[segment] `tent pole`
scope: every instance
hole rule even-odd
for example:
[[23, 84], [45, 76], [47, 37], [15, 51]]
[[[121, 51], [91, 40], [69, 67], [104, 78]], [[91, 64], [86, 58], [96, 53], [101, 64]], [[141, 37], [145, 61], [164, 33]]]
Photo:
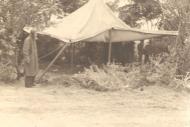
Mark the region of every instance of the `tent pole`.
[[109, 30], [108, 45], [109, 43], [108, 52], [108, 64], [111, 64], [112, 52], [112, 48], [111, 35], [111, 30]]
[[109, 41], [108, 54], [108, 64], [111, 64], [112, 51], [112, 43]]
[[71, 44], [71, 49], [70, 47], [71, 52], [70, 50], [71, 54], [71, 59], [70, 64], [71, 70], [73, 68], [74, 62], [74, 44]]
[[77, 44], [73, 43], [73, 65], [75, 65], [75, 51], [76, 45]]
[[41, 76], [40, 75], [38, 81], [40, 81], [45, 74], [46, 74], [48, 70], [54, 63], [64, 50], [68, 45], [69, 44], [65, 44], [58, 53], [55, 57], [46, 68], [42, 73]]

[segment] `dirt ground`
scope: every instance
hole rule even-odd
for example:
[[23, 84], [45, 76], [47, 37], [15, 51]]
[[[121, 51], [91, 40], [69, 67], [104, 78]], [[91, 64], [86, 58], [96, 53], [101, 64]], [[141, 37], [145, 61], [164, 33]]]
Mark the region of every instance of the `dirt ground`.
[[166, 88], [159, 86], [153, 86], [145, 88], [144, 91], [137, 90], [133, 90], [109, 92], [99, 92], [91, 90], [87, 90], [76, 86], [67, 87], [51, 85], [52, 86], [39, 86], [35, 88], [28, 89], [24, 88], [23, 83], [19, 83], [16, 85], [6, 85], [1, 83], [0, 88], [0, 126], [3, 127], [190, 127], [190, 94], [183, 92], [176, 91]]

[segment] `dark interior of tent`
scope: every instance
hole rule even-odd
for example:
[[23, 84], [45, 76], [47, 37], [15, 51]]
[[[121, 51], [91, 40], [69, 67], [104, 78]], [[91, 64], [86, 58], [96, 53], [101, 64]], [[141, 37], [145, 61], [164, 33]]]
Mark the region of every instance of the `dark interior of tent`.
[[[79, 71], [82, 71], [85, 67], [89, 67], [91, 65], [97, 65], [100, 67], [108, 63], [108, 57], [109, 43], [99, 42], [76, 42], [78, 43], [73, 43], [68, 46], [61, 54], [55, 62], [51, 67], [52, 69], [63, 70], [59, 72], [70, 73], [75, 73]], [[45, 69], [48, 65], [55, 57], [61, 49], [61, 47], [66, 44], [65, 43], [55, 38], [53, 38], [47, 35], [38, 34], [37, 41], [38, 52], [40, 67], [41, 69]], [[132, 42], [122, 42], [112, 43], [111, 58], [111, 62], [113, 62], [116, 64], [123, 65], [123, 66], [139, 60], [139, 58], [137, 58], [137, 52], [139, 53], [136, 48], [135, 42], [130, 41]], [[171, 41], [171, 37], [157, 37], [159, 38], [154, 38], [153, 42], [157, 43], [153, 43], [154, 47], [147, 47], [148, 54], [154, 53], [154, 52], [158, 50], [159, 51], [163, 50], [163, 46], [168, 46], [167, 42], [169, 42], [174, 43]], [[27, 36], [28, 34], [24, 31], [23, 34], [20, 38], [20, 49], [22, 49], [22, 47], [24, 40]], [[22, 59], [22, 50], [20, 50], [19, 53], [20, 54], [19, 61], [23, 60]], [[168, 38], [170, 38], [170, 41], [167, 41]]]
[[[108, 58], [108, 43], [100, 42], [78, 42], [70, 45], [65, 49], [59, 57], [54, 64], [54, 67], [64, 68], [67, 67], [81, 68], [87, 67], [93, 64], [100, 66], [104, 64], [107, 64]], [[45, 68], [44, 64], [45, 65], [52, 61], [59, 51], [61, 46], [65, 43], [58, 40], [49, 36], [45, 35], [38, 34], [37, 44], [38, 50], [39, 61], [43, 69], [44, 68]], [[112, 61], [118, 64], [126, 65], [124, 64], [129, 63], [130, 63], [134, 61], [134, 42], [119, 42], [117, 43], [113, 43], [112, 46]], [[24, 40], [27, 36], [27, 33], [23, 33], [20, 40], [21, 40], [20, 49], [22, 49], [22, 43], [23, 45]], [[22, 59], [22, 50], [20, 50], [20, 59]]]

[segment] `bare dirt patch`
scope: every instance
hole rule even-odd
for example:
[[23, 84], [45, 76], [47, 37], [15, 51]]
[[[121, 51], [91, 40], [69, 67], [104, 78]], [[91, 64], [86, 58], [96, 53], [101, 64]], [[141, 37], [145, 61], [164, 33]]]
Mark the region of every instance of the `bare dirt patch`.
[[125, 126], [132, 127], [186, 127], [190, 127], [190, 95], [184, 92], [176, 92], [167, 88], [157, 86], [153, 86], [147, 87], [144, 91], [136, 90], [104, 92], [99, 92], [91, 90], [88, 90], [73, 86], [67, 88], [62, 86], [53, 85], [44, 87], [42, 86], [34, 88], [28, 89], [24, 88], [21, 82], [21, 84], [11, 86], [1, 85], [0, 88], [0, 123], [1, 127], [127, 127]]

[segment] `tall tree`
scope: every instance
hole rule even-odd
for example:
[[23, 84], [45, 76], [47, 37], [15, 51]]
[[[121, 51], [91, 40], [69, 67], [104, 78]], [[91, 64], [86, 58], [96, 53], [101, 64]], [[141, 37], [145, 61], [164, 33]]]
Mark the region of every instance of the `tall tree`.
[[[59, 0], [61, 6], [59, 7], [66, 13], [70, 13], [76, 10], [89, 1], [90, 0]], [[110, 6], [112, 10], [117, 10], [118, 6], [118, 4], [120, 0], [116, 0], [112, 1], [108, 1], [107, 3], [109, 7]]]
[[165, 0], [165, 1], [161, 3], [162, 11], [163, 9], [162, 13], [163, 12], [160, 17], [160, 20], [158, 24], [159, 28], [167, 30], [178, 30], [179, 25], [181, 18], [180, 18], [181, 16], [180, 7], [181, 9], [180, 5], [181, 7], [180, 3], [181, 5], [180, 1], [172, 0]]
[[119, 14], [120, 18], [124, 21], [129, 25], [133, 27], [135, 27], [140, 25], [142, 25], [138, 23], [138, 21], [143, 20], [150, 21], [159, 17], [162, 13], [162, 9], [160, 5], [159, 1], [155, 0], [131, 0], [130, 4], [123, 6], [119, 9]]
[[179, 34], [177, 38], [176, 49], [177, 68], [177, 74], [181, 74], [184, 75], [188, 72], [190, 71], [190, 52], [189, 54], [190, 46], [190, 1], [188, 0], [177, 1], [178, 6], [179, 18], [180, 18], [179, 23]]
[[88, 0], [59, 0], [61, 4], [60, 8], [66, 13], [70, 13], [74, 11], [86, 3]]
[[40, 28], [44, 27], [47, 25], [50, 18], [53, 13], [57, 13], [59, 9], [58, 8], [58, 4], [56, 1], [52, 0], [1, 0], [0, 3], [0, 32], [0, 51], [1, 62], [10, 63], [10, 66], [15, 66], [17, 69], [18, 65], [18, 62], [16, 58], [19, 51], [19, 44], [18, 46], [19, 38], [23, 32], [23, 28], [28, 25], [33, 26]]
[[174, 53], [174, 58], [176, 62], [177, 67], [176, 68], [177, 74], [181, 75], [185, 75], [186, 73], [190, 71], [190, 52], [189, 54], [190, 46], [190, 1], [188, 0], [179, 0], [181, 1], [173, 0], [166, 0], [160, 5], [162, 5], [163, 13], [161, 16], [161, 19], [159, 23], [159, 27], [166, 30], [178, 30], [179, 32], [179, 34], [176, 41]]

